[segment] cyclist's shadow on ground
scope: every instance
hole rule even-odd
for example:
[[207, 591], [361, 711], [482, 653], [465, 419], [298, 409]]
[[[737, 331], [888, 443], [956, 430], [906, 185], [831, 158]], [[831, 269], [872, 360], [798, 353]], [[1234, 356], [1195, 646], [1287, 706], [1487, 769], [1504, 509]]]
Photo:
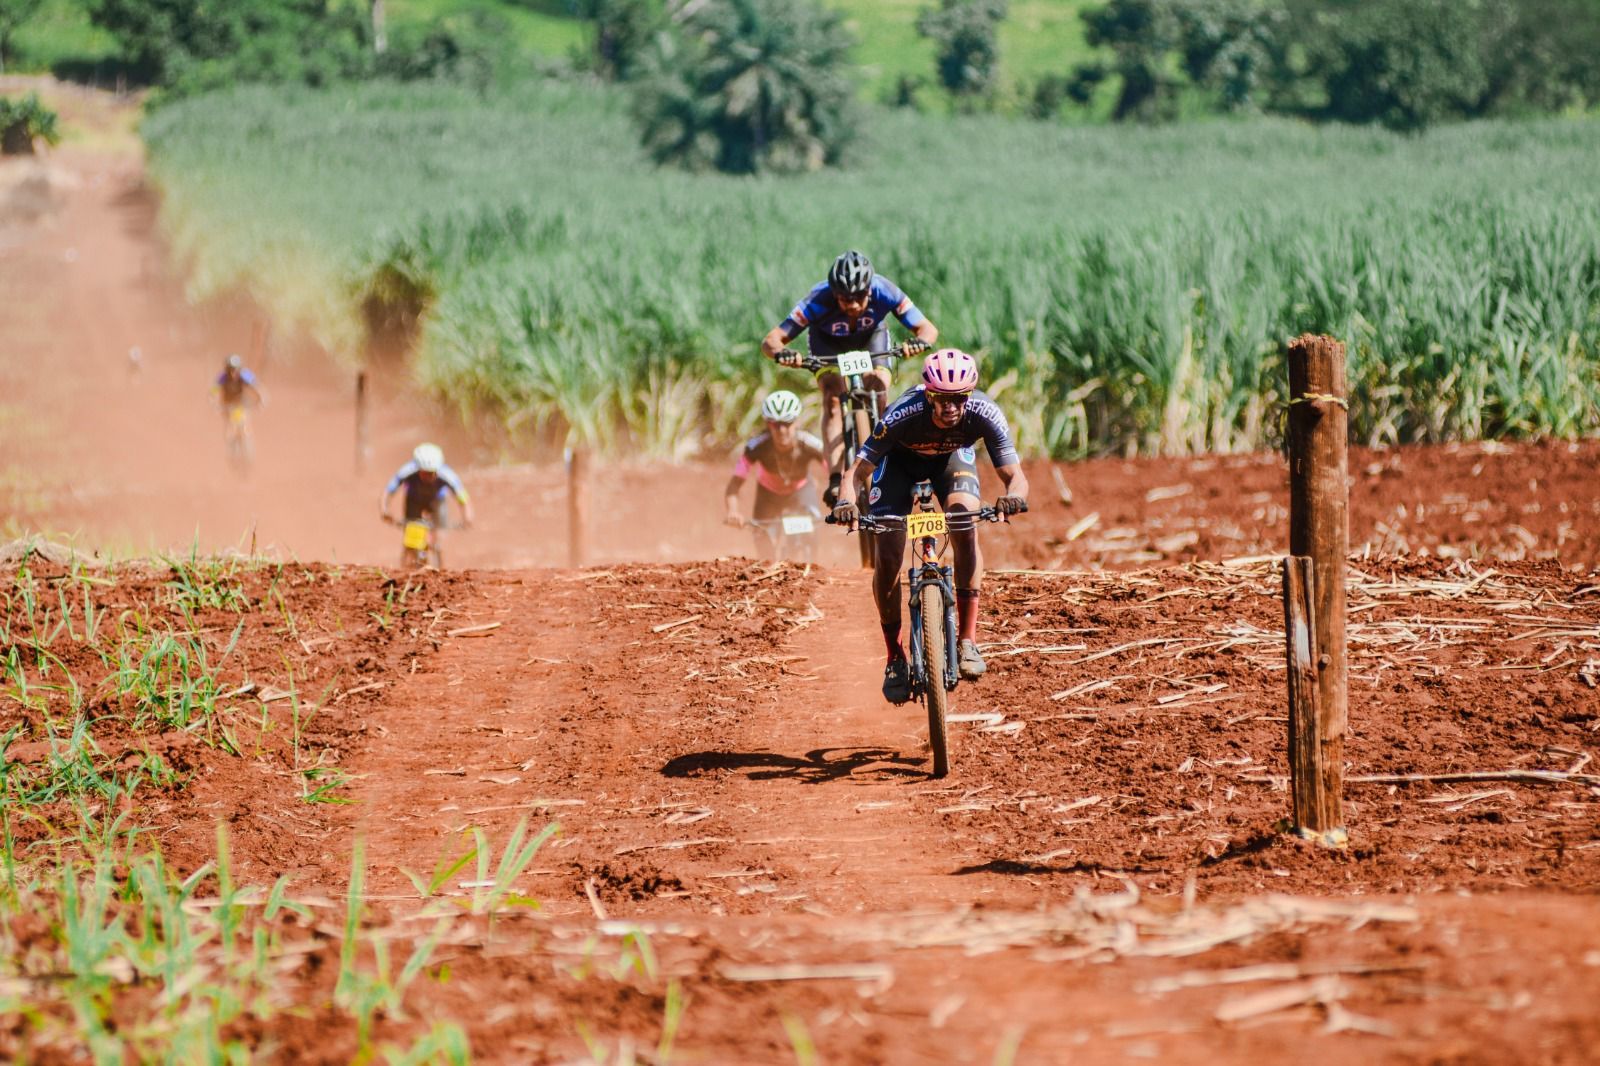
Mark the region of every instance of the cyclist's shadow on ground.
[[799, 757], [770, 752], [707, 751], [678, 756], [662, 767], [661, 775], [676, 778], [706, 776], [722, 773], [742, 773], [751, 780], [792, 779], [809, 784], [819, 784], [853, 777], [926, 777], [928, 770], [927, 759], [906, 756], [893, 749], [870, 747], [814, 749]]

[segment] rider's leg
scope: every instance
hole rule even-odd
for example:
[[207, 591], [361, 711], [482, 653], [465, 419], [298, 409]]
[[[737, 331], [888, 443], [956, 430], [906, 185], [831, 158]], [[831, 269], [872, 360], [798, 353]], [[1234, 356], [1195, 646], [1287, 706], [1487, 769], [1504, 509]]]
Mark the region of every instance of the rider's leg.
[[[958, 614], [958, 640], [976, 641], [977, 607], [983, 572], [981, 547], [978, 541], [975, 521], [970, 527], [959, 531], [952, 530], [950, 537], [954, 559], [954, 569]], [[977, 496], [963, 492], [951, 492], [946, 501], [946, 509], [952, 516], [961, 512], [976, 512], [982, 504]], [[951, 525], [962, 524], [959, 520], [953, 520]]]
[[[976, 628], [983, 567], [975, 520], [954, 519], [950, 539], [953, 552], [957, 615], [958, 668], [963, 679], [975, 680], [985, 674], [986, 668], [976, 642]], [[980, 488], [976, 471], [974, 450], [970, 447], [958, 450], [950, 456], [939, 486], [943, 491], [943, 506], [951, 515], [977, 511], [981, 506]]]
[[[758, 482], [752, 512], [752, 519], [757, 522], [768, 522], [780, 518], [785, 511], [788, 498], [780, 496]], [[767, 527], [756, 525], [752, 527], [755, 552], [757, 558], [772, 560], [778, 557], [778, 537]]]
[[895, 359], [887, 354], [890, 347], [890, 335], [886, 325], [880, 327], [869, 340], [868, 349], [873, 355], [873, 368], [864, 378], [864, 383], [875, 394], [877, 414], [880, 418], [888, 407], [888, 396]]
[[846, 392], [846, 382], [838, 373], [827, 373], [818, 378], [823, 400], [821, 430], [830, 478], [826, 501], [836, 500], [842, 467], [841, 462], [843, 442], [842, 406], [841, 401]]
[[425, 513], [423, 517], [431, 524], [430, 537], [430, 553], [435, 567], [443, 570], [442, 534], [447, 525], [445, 508], [441, 505]]
[[865, 376], [865, 381], [868, 386], [876, 395], [878, 416], [881, 417], [888, 405], [888, 396], [891, 378], [891, 369], [887, 366], [875, 366], [873, 370]]
[[[900, 644], [902, 617], [900, 590], [900, 572], [906, 544], [904, 529], [900, 527], [875, 534], [873, 593], [884, 634], [886, 649], [891, 661], [904, 654]], [[902, 468], [903, 464], [891, 456], [884, 459], [874, 471], [866, 499], [858, 501], [863, 510], [876, 517], [904, 514], [910, 505], [910, 489], [914, 479]]]
[[887, 654], [893, 659], [904, 654], [900, 641], [903, 618], [900, 595], [901, 566], [904, 554], [906, 540], [904, 529], [876, 533], [873, 592], [885, 640]]
[[[876, 534], [873, 591], [884, 637], [887, 660], [882, 691], [886, 699], [895, 704], [905, 703], [911, 697], [911, 669], [901, 642], [902, 616], [900, 596], [900, 570], [905, 548], [905, 534], [903, 528]], [[910, 504], [911, 479], [904, 460], [891, 455], [880, 462], [873, 475], [865, 500], [859, 501], [866, 511], [876, 517], [904, 514]]]

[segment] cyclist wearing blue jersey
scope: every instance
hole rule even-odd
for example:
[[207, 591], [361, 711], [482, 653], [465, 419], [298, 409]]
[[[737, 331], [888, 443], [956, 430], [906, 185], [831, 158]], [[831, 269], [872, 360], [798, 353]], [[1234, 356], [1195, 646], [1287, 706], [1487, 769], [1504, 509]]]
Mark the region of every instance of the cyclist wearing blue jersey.
[[212, 391], [218, 401], [224, 424], [224, 438], [228, 459], [241, 474], [249, 469], [253, 455], [253, 445], [249, 414], [251, 402], [258, 408], [264, 407], [266, 402], [255, 376], [243, 363], [239, 354], [229, 354], [222, 371], [213, 382]]
[[256, 406], [264, 405], [264, 399], [255, 376], [252, 371], [244, 367], [240, 355], [230, 354], [226, 360], [223, 370], [214, 381], [213, 390], [226, 412], [231, 408], [245, 406], [248, 397], [253, 397]]
[[[783, 366], [800, 366], [801, 355], [785, 347], [803, 331], [808, 331], [808, 347], [811, 355], [828, 356], [857, 351], [874, 352], [874, 369], [867, 377], [868, 386], [878, 393], [879, 411], [886, 407], [893, 359], [885, 353], [889, 350], [889, 317], [897, 318], [927, 348], [937, 342], [938, 329], [892, 281], [875, 273], [865, 254], [851, 249], [837, 258], [826, 280], [816, 285], [762, 341], [761, 352]], [[838, 471], [843, 437], [841, 401], [847, 385], [837, 372], [825, 372], [818, 377], [823, 393], [821, 436], [826, 443], [829, 468]], [[830, 507], [839, 494], [839, 474], [833, 472], [824, 501]]]
[[[911, 507], [911, 490], [916, 482], [930, 480], [943, 509], [950, 514], [980, 509], [979, 483], [975, 461], [975, 446], [981, 439], [1005, 488], [995, 507], [1006, 516], [1025, 511], [1029, 487], [1004, 414], [989, 396], [976, 388], [978, 375], [974, 357], [955, 349], [942, 349], [927, 356], [920, 385], [904, 393], [886, 412], [860, 450], [833, 511], [834, 521], [853, 527], [859, 516], [857, 501], [864, 493], [873, 516], [904, 515]], [[900, 569], [905, 547], [904, 530], [876, 533], [874, 590], [888, 657], [882, 692], [891, 702], [904, 703], [910, 696], [909, 668], [901, 642]], [[962, 679], [976, 680], [987, 670], [976, 642], [976, 624], [983, 565], [974, 524], [962, 530], [953, 525], [948, 539], [953, 547], [958, 623], [958, 666]]]
[[433, 530], [433, 544], [437, 549], [440, 545], [439, 531], [445, 527], [447, 498], [454, 495], [461, 510], [463, 527], [470, 526], [475, 518], [470, 498], [459, 476], [445, 463], [441, 447], [431, 443], [421, 443], [414, 450], [412, 459], [403, 465], [386, 484], [380, 499], [380, 518], [386, 522], [396, 522], [390, 513], [390, 500], [403, 487], [403, 517], [398, 522], [427, 521]]

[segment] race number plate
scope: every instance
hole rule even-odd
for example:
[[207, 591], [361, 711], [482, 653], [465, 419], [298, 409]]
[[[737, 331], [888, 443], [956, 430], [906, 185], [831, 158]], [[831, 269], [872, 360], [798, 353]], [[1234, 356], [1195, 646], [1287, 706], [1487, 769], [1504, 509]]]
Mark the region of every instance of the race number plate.
[[910, 538], [944, 535], [947, 531], [946, 515], [942, 512], [916, 512], [906, 516], [906, 532]]
[[413, 521], [405, 524], [403, 532], [403, 544], [406, 549], [417, 551], [425, 550], [428, 546], [429, 540], [429, 529], [425, 523]]
[[873, 369], [871, 354], [864, 352], [851, 352], [838, 355], [838, 370], [842, 375], [847, 376], [865, 375]]
[[785, 534], [791, 536], [805, 535], [813, 532], [815, 527], [812, 517], [808, 515], [788, 515], [782, 517], [782, 529]]

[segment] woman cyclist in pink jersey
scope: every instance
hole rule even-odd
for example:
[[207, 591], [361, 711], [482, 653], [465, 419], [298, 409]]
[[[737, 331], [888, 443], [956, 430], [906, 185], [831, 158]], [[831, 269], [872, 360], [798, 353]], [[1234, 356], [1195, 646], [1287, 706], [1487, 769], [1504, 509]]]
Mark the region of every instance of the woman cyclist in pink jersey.
[[742, 448], [725, 491], [725, 523], [739, 528], [747, 524], [739, 509], [739, 496], [746, 479], [754, 474], [757, 484], [753, 513], [758, 553], [769, 558], [774, 554], [775, 545], [767, 524], [788, 515], [806, 514], [814, 518], [821, 515], [817, 490], [809, 475], [812, 464], [825, 464], [821, 440], [796, 425], [803, 406], [793, 391], [777, 390], [767, 396], [760, 409], [767, 429], [749, 440]]

